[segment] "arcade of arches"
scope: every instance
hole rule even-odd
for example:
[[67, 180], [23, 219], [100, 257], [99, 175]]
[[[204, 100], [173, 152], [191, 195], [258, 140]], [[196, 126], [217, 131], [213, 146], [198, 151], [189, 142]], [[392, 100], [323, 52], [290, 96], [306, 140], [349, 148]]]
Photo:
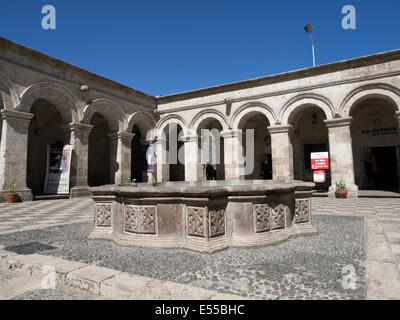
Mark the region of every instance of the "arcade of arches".
[[[23, 58], [16, 53], [7, 60], [0, 58], [0, 201], [4, 201], [7, 188], [15, 184], [20, 197], [26, 201], [46, 193], [46, 173], [49, 168], [49, 146], [71, 145], [70, 197], [89, 195], [89, 187], [107, 184], [125, 184], [134, 181], [147, 183], [177, 181], [230, 180], [238, 179], [314, 180], [309, 158], [312, 152], [329, 151], [330, 168], [327, 172], [327, 181], [317, 187], [333, 195], [336, 181], [344, 179], [350, 196], [357, 196], [359, 190], [382, 190], [400, 192], [400, 50], [393, 52], [340, 62], [329, 68], [316, 67], [306, 71], [289, 73], [284, 77], [272, 76], [243, 82], [163, 97], [154, 97], [92, 74], [64, 63], [63, 75], [56, 79], [50, 74], [33, 71], [29, 65], [20, 65]], [[41, 54], [15, 44], [3, 45], [4, 39], [0, 39], [0, 51], [6, 53], [14, 46], [26, 53], [37, 68], [49, 68], [43, 61], [54, 59], [43, 55], [41, 63], [34, 60]], [[154, 171], [150, 171], [147, 150], [151, 144], [155, 161]], [[380, 78], [369, 78], [371, 67], [380, 71]], [[60, 68], [52, 61], [52, 68]], [[75, 84], [69, 79], [77, 79]]]

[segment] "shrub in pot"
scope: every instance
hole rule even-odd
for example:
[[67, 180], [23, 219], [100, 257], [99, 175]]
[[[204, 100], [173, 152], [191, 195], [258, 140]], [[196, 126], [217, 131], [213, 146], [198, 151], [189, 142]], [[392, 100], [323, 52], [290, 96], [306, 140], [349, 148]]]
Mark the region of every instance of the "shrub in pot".
[[12, 186], [7, 188], [7, 190], [6, 199], [7, 203], [15, 203], [17, 202], [19, 197], [17, 193], [15, 192], [16, 190], [16, 185], [14, 185]]
[[347, 198], [347, 191], [345, 182], [342, 180], [338, 180], [340, 181], [336, 182], [336, 190], [335, 194], [336, 198]]

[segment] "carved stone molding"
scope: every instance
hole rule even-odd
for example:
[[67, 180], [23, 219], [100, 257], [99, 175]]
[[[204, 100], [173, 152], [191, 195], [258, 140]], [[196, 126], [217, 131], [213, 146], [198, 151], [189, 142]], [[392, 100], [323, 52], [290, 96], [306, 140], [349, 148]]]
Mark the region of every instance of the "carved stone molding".
[[139, 233], [139, 226], [138, 222], [139, 212], [139, 208], [135, 206], [126, 206], [125, 219], [125, 231], [128, 232], [135, 233]]
[[96, 215], [96, 226], [105, 227], [111, 227], [111, 203], [99, 203], [95, 205]]
[[127, 205], [125, 212], [125, 232], [133, 233], [148, 234], [157, 234], [156, 226], [156, 222], [157, 208], [154, 206], [137, 206]]
[[156, 232], [155, 220], [156, 218], [156, 207], [152, 206], [148, 206], [150, 207], [141, 207], [140, 210], [140, 216], [141, 220], [140, 229], [141, 233], [151, 234], [155, 234]]
[[307, 222], [310, 221], [310, 210], [311, 208], [310, 203], [310, 199], [296, 199], [295, 202], [295, 223]]
[[211, 238], [226, 234], [225, 233], [225, 208], [212, 208], [207, 210], [205, 207], [187, 207], [187, 229], [188, 235], [206, 238]]
[[205, 238], [207, 236], [205, 231], [205, 223], [206, 219], [205, 214], [205, 208], [187, 207], [187, 229], [188, 235], [201, 237]]
[[254, 223], [255, 231], [256, 233], [265, 232], [270, 230], [270, 209], [268, 205], [266, 204], [257, 204], [253, 205], [253, 214], [255, 225]]
[[281, 204], [277, 205], [273, 205], [271, 208], [271, 212], [270, 219], [271, 229], [277, 229], [284, 228], [285, 226], [285, 212], [286, 208], [284, 204]]
[[222, 209], [209, 210], [209, 234], [210, 238], [225, 234], [225, 211], [222, 207]]

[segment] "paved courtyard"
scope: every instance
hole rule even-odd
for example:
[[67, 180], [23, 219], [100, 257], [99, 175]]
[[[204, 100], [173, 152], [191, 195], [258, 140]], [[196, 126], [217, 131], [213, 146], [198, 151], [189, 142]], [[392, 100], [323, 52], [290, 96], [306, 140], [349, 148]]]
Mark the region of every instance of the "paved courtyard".
[[[155, 281], [161, 285], [166, 283], [189, 286], [193, 291], [200, 290], [247, 299], [400, 299], [400, 199], [376, 199], [368, 198], [350, 199], [312, 198], [313, 222], [320, 234], [314, 236], [293, 238], [277, 245], [250, 249], [229, 249], [210, 255], [178, 249], [148, 249], [133, 247], [121, 247], [109, 241], [86, 239], [92, 228], [92, 201], [88, 199], [62, 200], [0, 205], [0, 244], [6, 252], [23, 255], [40, 253], [40, 257], [55, 257], [101, 267]], [[25, 283], [26, 288], [15, 291], [0, 289], [0, 299], [97, 299], [101, 296], [77, 288], [58, 286], [56, 290], [44, 290], [37, 287], [39, 278], [32, 277], [32, 286], [28, 285], [27, 276], [0, 267], [0, 288], [12, 287], [12, 281]], [[356, 289], [342, 287], [346, 268], [355, 272]]]

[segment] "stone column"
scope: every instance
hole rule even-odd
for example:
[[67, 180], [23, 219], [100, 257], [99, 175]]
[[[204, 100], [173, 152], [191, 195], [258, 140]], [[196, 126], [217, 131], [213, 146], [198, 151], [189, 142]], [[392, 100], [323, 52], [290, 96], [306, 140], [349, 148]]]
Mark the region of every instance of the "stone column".
[[110, 142], [110, 177], [111, 181], [117, 184], [121, 184], [130, 183], [131, 179], [131, 142], [134, 137], [134, 133], [122, 132], [115, 132], [108, 135]]
[[293, 148], [292, 144], [291, 137], [293, 131], [293, 127], [290, 125], [279, 125], [277, 126], [272, 126], [268, 127], [269, 132], [271, 136], [272, 169], [273, 173], [273, 180], [294, 180], [293, 154]]
[[32, 200], [33, 198], [31, 190], [26, 186], [27, 168], [28, 138], [29, 124], [33, 116], [33, 114], [8, 110], [3, 109], [0, 113], [2, 124], [2, 129], [0, 149], [0, 202], [5, 201], [6, 188], [15, 184], [17, 188], [16, 191], [22, 200]]
[[400, 129], [400, 111], [398, 111], [397, 113], [396, 111], [396, 116], [398, 121], [399, 131]]
[[244, 178], [243, 169], [243, 159], [241, 139], [241, 130], [231, 130], [227, 131], [221, 131], [220, 133], [224, 140], [224, 150], [225, 180], [235, 180]]
[[351, 117], [347, 118], [341, 118], [330, 120], [326, 120], [324, 121], [328, 129], [329, 138], [330, 160], [331, 174], [332, 184], [327, 195], [334, 197], [336, 189], [336, 182], [341, 179], [345, 181], [348, 192], [348, 197], [358, 197], [358, 188], [355, 184], [354, 169], [353, 159], [352, 142], [350, 127], [352, 119]]
[[72, 151], [71, 166], [71, 172], [70, 181], [71, 187], [70, 196], [71, 198], [86, 197], [90, 196], [89, 188], [88, 183], [88, 162], [89, 134], [93, 127], [92, 125], [76, 123], [72, 123], [64, 127], [65, 131], [69, 130], [70, 134], [70, 143], [73, 147]]
[[185, 181], [199, 181], [203, 180], [202, 177], [202, 171], [201, 164], [199, 160], [199, 156], [198, 135], [188, 135], [182, 137], [182, 141], [184, 141], [185, 159]]
[[165, 182], [169, 181], [169, 161], [168, 152], [166, 149], [166, 140], [164, 139], [158, 139], [154, 144], [155, 151], [156, 171], [156, 178], [157, 182]]

